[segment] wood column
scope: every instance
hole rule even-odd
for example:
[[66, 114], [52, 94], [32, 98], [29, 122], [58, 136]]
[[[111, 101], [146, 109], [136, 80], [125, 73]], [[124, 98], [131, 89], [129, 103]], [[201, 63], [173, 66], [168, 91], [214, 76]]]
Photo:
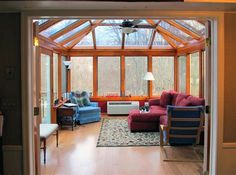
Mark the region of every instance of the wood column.
[[62, 95], [62, 76], [61, 78], [62, 70], [62, 56], [60, 52], [58, 55], [58, 98], [61, 99]]
[[186, 93], [189, 94], [190, 94], [190, 54], [188, 53], [186, 57]]
[[204, 88], [203, 83], [204, 85], [203, 81], [204, 79], [203, 80], [204, 76], [203, 78], [204, 72], [204, 67], [203, 63], [204, 63], [203, 59], [204, 55], [203, 57], [203, 51], [201, 50], [199, 50], [199, 97], [201, 97], [201, 99], [204, 95]]
[[[69, 69], [66, 70], [67, 78], [67, 92], [70, 92], [71, 90], [71, 70]], [[68, 56], [67, 59], [67, 61], [71, 61], [71, 56]]]
[[98, 95], [98, 57], [97, 56], [93, 56], [93, 97], [97, 97]]
[[174, 90], [176, 91], [180, 90], [178, 89], [179, 85], [179, 80], [178, 82], [179, 75], [178, 77], [179, 73], [178, 66], [179, 68], [178, 63], [178, 57], [179, 56], [175, 55], [174, 60]]
[[125, 56], [123, 55], [122, 54], [120, 62], [121, 70], [121, 78], [120, 82], [121, 80], [120, 84], [120, 88], [121, 94], [119, 95], [124, 96], [125, 96]]
[[[152, 92], [153, 82], [149, 80], [148, 81], [148, 97], [151, 98], [152, 94]], [[148, 72], [152, 72], [152, 55], [148, 55]]]

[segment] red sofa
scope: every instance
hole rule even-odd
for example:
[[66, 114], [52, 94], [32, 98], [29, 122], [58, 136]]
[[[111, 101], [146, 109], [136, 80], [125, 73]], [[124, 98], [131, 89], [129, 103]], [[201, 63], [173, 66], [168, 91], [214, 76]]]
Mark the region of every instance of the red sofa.
[[167, 120], [168, 122], [167, 115], [167, 108], [166, 110], [167, 105], [178, 106], [204, 106], [206, 101], [202, 98], [194, 97], [194, 96], [176, 92], [174, 91], [163, 91], [161, 96], [160, 99], [151, 99], [149, 100], [150, 112], [148, 113], [140, 113], [139, 110], [134, 110], [130, 111], [130, 113], [128, 117], [128, 124], [131, 131], [159, 131], [159, 126], [160, 124], [167, 125]]

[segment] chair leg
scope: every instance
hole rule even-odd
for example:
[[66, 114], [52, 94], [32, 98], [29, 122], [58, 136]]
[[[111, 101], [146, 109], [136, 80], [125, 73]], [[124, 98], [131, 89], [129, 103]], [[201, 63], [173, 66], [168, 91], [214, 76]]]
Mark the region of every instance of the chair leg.
[[43, 141], [43, 146], [44, 160], [44, 164], [46, 164], [46, 137]]
[[59, 132], [57, 128], [56, 135], [56, 145], [58, 148], [58, 140]]
[[74, 119], [72, 115], [72, 130], [73, 132], [74, 124]]
[[163, 146], [163, 130], [160, 129], [160, 146]]

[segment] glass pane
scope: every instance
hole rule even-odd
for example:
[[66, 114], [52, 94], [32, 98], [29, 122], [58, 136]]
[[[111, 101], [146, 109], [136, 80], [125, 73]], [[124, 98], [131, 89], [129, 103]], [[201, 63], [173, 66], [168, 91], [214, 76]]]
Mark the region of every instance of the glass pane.
[[163, 90], [173, 90], [174, 88], [174, 57], [153, 57], [152, 67], [153, 71], [153, 75], [155, 79], [153, 82], [153, 95], [156, 96], [160, 96]]
[[92, 32], [91, 32], [87, 35], [77, 44], [76, 45], [75, 47], [92, 46], [93, 46], [93, 43]]
[[122, 37], [121, 36], [121, 31], [119, 26], [98, 26], [97, 28], [96, 26], [95, 32], [96, 38], [96, 42], [97, 46], [121, 46]]
[[168, 42], [161, 36], [163, 35], [161, 35], [157, 32], [156, 31], [155, 37], [153, 43], [153, 47], [161, 46], [159, 47], [164, 46], [170, 46]]
[[90, 26], [90, 22], [86, 21], [88, 22], [86, 22], [76, 28], [65, 34], [56, 39], [55, 42], [60, 42], [64, 40], [65, 40], [65, 39], [70, 37], [76, 33], [77, 33], [89, 26]]
[[41, 104], [41, 115], [42, 123], [50, 123], [51, 117], [51, 106], [50, 89], [50, 57], [49, 55], [41, 54], [41, 60], [40, 58], [41, 64], [41, 71], [40, 69], [41, 77], [41, 86], [40, 90]]
[[120, 57], [98, 57], [98, 96], [110, 96], [108, 95], [119, 96], [120, 94]]
[[181, 20], [186, 23], [192, 27], [199, 31], [204, 30], [205, 30], [205, 26], [195, 20]]
[[[194, 20], [175, 20], [176, 22], [185, 27], [189, 30], [190, 30], [196, 33], [196, 34], [203, 35], [201, 36], [205, 35], [205, 27], [201, 28], [201, 29], [200, 31], [198, 25], [199, 25], [201, 24], [196, 24], [196, 23], [192, 21]], [[187, 21], [189, 22], [184, 22]], [[191, 23], [192, 25], [189, 24]]]
[[101, 23], [108, 24], [114, 24], [112, 23], [116, 24], [120, 24], [124, 21], [123, 20], [109, 19], [107, 20], [105, 20]]
[[63, 20], [53, 25], [47, 29], [41, 32], [40, 34], [46, 37], [48, 37], [54, 34], [64, 28], [77, 21], [79, 20], [75, 20], [75, 19], [73, 20]]
[[58, 54], [53, 53], [53, 100], [55, 101], [58, 97]]
[[195, 96], [199, 96], [199, 52], [197, 52], [195, 53], [190, 55], [190, 94]]
[[142, 57], [134, 56], [132, 57], [125, 57], [125, 95], [128, 96], [147, 96], [147, 81], [143, 79], [145, 74], [147, 71], [147, 57]]
[[93, 92], [93, 57], [71, 57], [71, 62], [72, 60], [71, 67], [71, 90], [74, 91], [82, 91]]
[[185, 93], [186, 91], [186, 56], [180, 56], [178, 59], [178, 83], [179, 83], [178, 87], [178, 91], [181, 92]]
[[133, 33], [131, 33], [128, 35], [126, 35], [125, 43], [125, 47], [128, 46], [133, 46], [144, 47], [148, 47], [148, 45], [150, 41], [151, 35], [153, 31], [153, 29], [137, 29], [137, 31]]
[[192, 40], [192, 37], [191, 37], [187, 34], [173, 26], [163, 21], [159, 24], [159, 25], [168, 31], [172, 33], [178, 37], [179, 37], [183, 39], [188, 41]]

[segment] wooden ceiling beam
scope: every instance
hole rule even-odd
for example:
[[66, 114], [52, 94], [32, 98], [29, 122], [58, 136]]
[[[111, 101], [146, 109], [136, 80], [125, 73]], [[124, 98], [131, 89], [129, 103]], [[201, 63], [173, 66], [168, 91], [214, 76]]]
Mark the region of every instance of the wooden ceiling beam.
[[164, 21], [180, 30], [185, 33], [192, 37], [193, 38], [197, 40], [200, 40], [201, 38], [201, 36], [194, 32], [190, 30], [178, 23], [172, 20], [169, 20], [168, 19], [164, 20]]
[[189, 44], [187, 43], [188, 42], [178, 37], [165, 29], [158, 25], [157, 26], [156, 25], [154, 21], [149, 19], [147, 19], [147, 23], [148, 22], [152, 25], [157, 27], [156, 28], [157, 32], [161, 33], [159, 32], [163, 33], [173, 39], [185, 45]]
[[173, 40], [171, 40], [171, 38], [165, 34], [161, 32], [160, 31], [160, 35], [162, 35], [162, 36], [169, 44], [171, 46], [175, 49], [177, 48], [177, 46]]
[[39, 26], [39, 33], [47, 29], [57, 23], [63, 20], [59, 19], [51, 19], [53, 20], [48, 20], [48, 21]]
[[81, 39], [87, 35], [97, 27], [103, 20], [96, 20], [93, 24], [93, 25], [88, 27], [81, 31], [77, 33], [76, 38], [75, 37], [73, 41], [72, 39], [72, 41], [67, 47], [68, 49], [72, 49], [80, 40], [81, 42]]
[[124, 49], [125, 41], [125, 35], [126, 34], [122, 33], [122, 42], [121, 49]]
[[57, 32], [51, 36], [49, 37], [53, 40], [54, 40], [67, 33], [83, 24], [89, 20], [83, 19], [82, 19], [78, 21], [73, 23], [68, 26]]
[[47, 45], [47, 47], [55, 48], [60, 49], [65, 51], [68, 49], [63, 46], [53, 41], [49, 38], [47, 38], [39, 34], [38, 36], [39, 40], [39, 46], [46, 45]]
[[94, 47], [95, 50], [97, 48], [96, 43], [96, 37], [95, 30], [92, 30], [92, 35]]
[[157, 31], [155, 29], [152, 33], [151, 38], [149, 45], [149, 49], [152, 49], [153, 44], [156, 34]]

